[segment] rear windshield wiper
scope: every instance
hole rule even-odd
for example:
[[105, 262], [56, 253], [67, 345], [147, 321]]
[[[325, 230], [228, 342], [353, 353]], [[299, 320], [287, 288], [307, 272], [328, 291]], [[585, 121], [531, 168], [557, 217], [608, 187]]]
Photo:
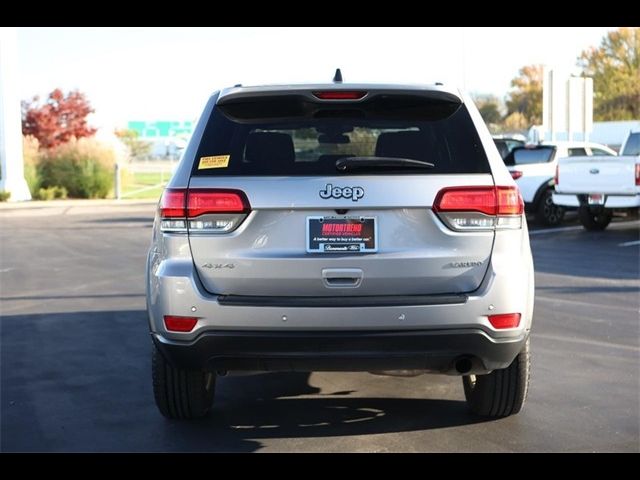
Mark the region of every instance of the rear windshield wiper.
[[408, 168], [423, 169], [430, 169], [436, 166], [432, 163], [413, 159], [392, 157], [372, 156], [353, 156], [339, 159], [335, 164], [337, 170], [342, 171], [346, 171], [360, 169], [367, 169], [371, 170], [380, 169]]

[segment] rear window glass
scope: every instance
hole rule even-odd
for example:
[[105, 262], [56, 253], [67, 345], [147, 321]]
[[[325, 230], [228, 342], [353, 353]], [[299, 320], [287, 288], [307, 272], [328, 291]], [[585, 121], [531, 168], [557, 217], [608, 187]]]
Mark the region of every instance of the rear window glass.
[[628, 155], [632, 156], [636, 155], [640, 155], [640, 133], [632, 133], [629, 137], [625, 145], [624, 152], [623, 150], [622, 155]]
[[[412, 174], [465, 173], [490, 173], [487, 159], [472, 121], [465, 106], [454, 103], [421, 98], [387, 96], [383, 99], [355, 104], [328, 105], [282, 97], [282, 101], [258, 101], [216, 106], [206, 126], [193, 168], [193, 175], [287, 175]], [[342, 172], [336, 169], [336, 161], [343, 157], [364, 157], [405, 158], [433, 163], [435, 167], [429, 170], [410, 168], [388, 168]], [[199, 158], [212, 156], [228, 157], [225, 167], [199, 169]]]
[[505, 160], [506, 165], [517, 165], [549, 162], [552, 158], [555, 150], [553, 147], [539, 147], [535, 148], [516, 148], [509, 154]]
[[584, 148], [569, 148], [568, 151], [569, 156], [586, 156], [587, 154], [586, 149]]

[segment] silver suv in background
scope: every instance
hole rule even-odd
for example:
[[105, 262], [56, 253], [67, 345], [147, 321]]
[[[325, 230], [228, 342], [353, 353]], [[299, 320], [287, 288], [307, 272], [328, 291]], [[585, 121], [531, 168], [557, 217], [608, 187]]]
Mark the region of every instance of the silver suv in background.
[[211, 95], [178, 168], [159, 202], [147, 264], [147, 302], [153, 347], [152, 375], [156, 403], [161, 413], [170, 419], [205, 416], [212, 405], [217, 375], [236, 370], [369, 371], [409, 369], [462, 376], [466, 398], [473, 413], [496, 418], [519, 412], [525, 400], [529, 379], [529, 341], [534, 299], [533, 266], [522, 199], [473, 102], [457, 90], [440, 85], [410, 86], [331, 83], [327, 84], [229, 88]]

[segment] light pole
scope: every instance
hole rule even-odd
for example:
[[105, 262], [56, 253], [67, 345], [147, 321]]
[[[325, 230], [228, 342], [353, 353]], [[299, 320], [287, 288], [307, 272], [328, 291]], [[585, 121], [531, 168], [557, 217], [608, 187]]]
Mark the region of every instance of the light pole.
[[11, 192], [10, 201], [22, 201], [31, 199], [30, 192], [24, 176], [24, 166], [22, 143], [20, 100], [18, 89], [17, 66], [17, 30], [13, 27], [0, 27], [0, 163], [1, 167], [0, 190]]

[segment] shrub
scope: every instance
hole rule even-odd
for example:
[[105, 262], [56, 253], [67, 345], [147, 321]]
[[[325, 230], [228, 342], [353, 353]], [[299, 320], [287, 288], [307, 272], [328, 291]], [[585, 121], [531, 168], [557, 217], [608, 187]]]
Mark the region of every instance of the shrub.
[[67, 199], [67, 191], [65, 187], [52, 186], [54, 187], [41, 188], [33, 195], [34, 199], [40, 200]]
[[0, 202], [4, 202], [8, 200], [10, 198], [11, 194], [10, 192], [5, 191], [1, 190], [3, 191], [0, 191]]
[[31, 135], [25, 135], [23, 138], [24, 175], [32, 196], [35, 197], [41, 185], [41, 180], [39, 170], [39, 165], [41, 157], [38, 139]]
[[102, 144], [94, 138], [82, 138], [77, 140], [73, 139], [69, 142], [44, 152], [39, 169], [42, 187], [60, 186], [65, 188], [70, 197], [81, 198], [105, 198], [113, 188], [114, 177], [115, 153], [112, 149]]

